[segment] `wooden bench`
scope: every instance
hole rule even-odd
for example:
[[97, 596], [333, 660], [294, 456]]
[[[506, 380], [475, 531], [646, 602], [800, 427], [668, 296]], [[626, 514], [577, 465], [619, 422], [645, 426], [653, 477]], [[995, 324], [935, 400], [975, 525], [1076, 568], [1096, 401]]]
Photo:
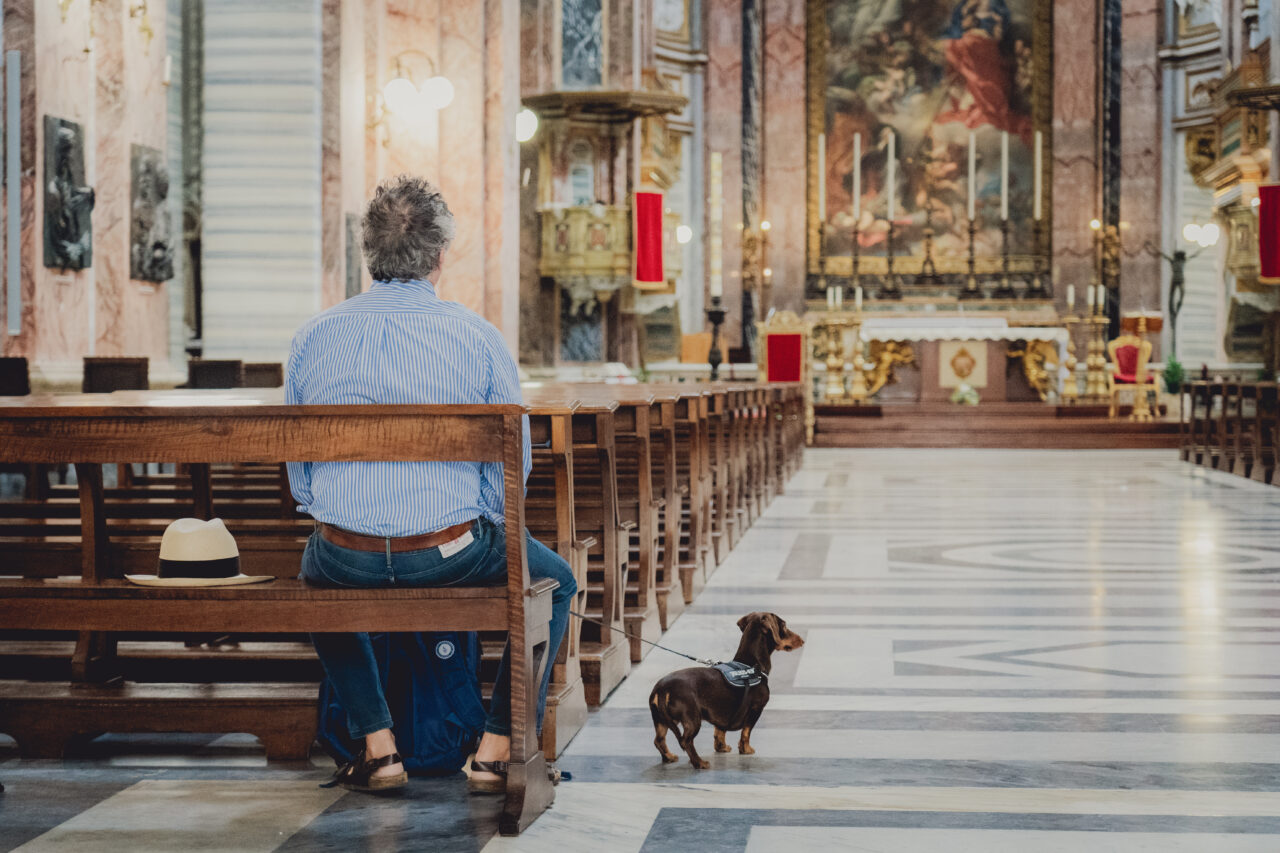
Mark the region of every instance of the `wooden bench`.
[[[78, 577], [53, 581], [39, 577], [0, 578], [0, 623], [13, 631], [77, 631], [84, 645], [111, 633], [506, 630], [512, 640], [512, 766], [500, 830], [517, 834], [548, 806], [554, 796], [534, 733], [538, 678], [546, 643], [553, 581], [530, 585], [524, 551], [524, 510], [521, 483], [521, 406], [426, 407], [346, 407], [206, 406], [200, 407], [42, 406], [10, 401], [0, 403], [0, 462], [46, 463], [75, 460], [81, 508]], [[332, 590], [283, 579], [260, 585], [198, 589], [136, 587], [120, 578], [129, 560], [121, 560], [106, 518], [102, 465], [124, 458], [142, 462], [190, 464], [251, 462], [275, 465], [285, 460], [342, 461], [429, 460], [502, 462], [505, 480], [508, 578], [506, 587], [426, 589]], [[203, 709], [190, 702], [164, 704], [164, 697], [138, 695], [138, 684], [126, 690], [109, 685], [114, 643], [100, 639], [96, 648], [85, 649], [93, 687], [61, 690], [47, 685], [8, 687], [0, 698], [0, 729], [14, 736], [25, 753], [76, 733], [91, 733], [132, 721], [132, 730], [221, 731], [234, 720], [236, 729], [262, 726], [268, 748], [286, 749], [261, 713], [236, 716], [233, 706], [245, 698], [222, 691], [227, 717], [216, 702]], [[241, 552], [245, 572], [263, 573], [252, 552]], [[155, 547], [136, 542], [133, 550], [149, 552], [154, 567]], [[14, 557], [16, 542], [4, 542], [6, 557]], [[138, 709], [159, 712], [137, 719]]]
[[1237, 378], [1230, 378], [1191, 382], [1188, 386], [1189, 403], [1180, 422], [1180, 456], [1185, 461], [1269, 483], [1275, 483], [1277, 448], [1280, 444], [1280, 415], [1277, 411], [1277, 385], [1273, 382], [1248, 382]]
[[[630, 525], [620, 520], [617, 505], [614, 436], [615, 401], [581, 401], [573, 394], [553, 386], [524, 389], [525, 398], [532, 411], [568, 409], [572, 447], [573, 519], [576, 540], [587, 542], [587, 599], [582, 613], [594, 621], [582, 623], [579, 656], [587, 703], [597, 707], [630, 671], [629, 644], [624, 634], [624, 599], [627, 580]], [[535, 516], [556, 515], [560, 501], [548, 497], [529, 496], [529, 512]]]

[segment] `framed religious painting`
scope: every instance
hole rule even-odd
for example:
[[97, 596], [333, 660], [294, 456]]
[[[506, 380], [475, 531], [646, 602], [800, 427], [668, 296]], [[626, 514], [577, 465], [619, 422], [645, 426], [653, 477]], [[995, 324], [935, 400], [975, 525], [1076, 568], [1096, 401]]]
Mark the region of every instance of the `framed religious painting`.
[[1004, 244], [1002, 221], [1007, 213], [1010, 272], [1025, 275], [1050, 251], [1051, 217], [1052, 32], [1050, 0], [922, 0], [909, 4], [891, 0], [807, 0], [808, 235], [807, 252], [811, 292], [820, 272], [839, 277], [852, 275], [855, 252], [861, 274], [885, 276], [892, 256], [895, 272], [908, 287], [932, 274], [957, 277], [968, 270], [971, 213], [976, 272], [987, 275], [1001, 269]]

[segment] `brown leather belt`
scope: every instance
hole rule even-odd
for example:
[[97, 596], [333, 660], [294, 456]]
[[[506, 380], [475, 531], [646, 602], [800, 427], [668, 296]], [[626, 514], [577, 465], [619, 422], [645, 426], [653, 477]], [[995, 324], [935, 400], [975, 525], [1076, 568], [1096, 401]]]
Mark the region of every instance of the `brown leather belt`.
[[474, 520], [460, 523], [432, 533], [402, 537], [379, 537], [352, 532], [327, 524], [320, 524], [321, 536], [331, 543], [347, 549], [382, 553], [388, 551], [394, 553], [428, 549], [445, 544], [461, 536], [471, 528]]

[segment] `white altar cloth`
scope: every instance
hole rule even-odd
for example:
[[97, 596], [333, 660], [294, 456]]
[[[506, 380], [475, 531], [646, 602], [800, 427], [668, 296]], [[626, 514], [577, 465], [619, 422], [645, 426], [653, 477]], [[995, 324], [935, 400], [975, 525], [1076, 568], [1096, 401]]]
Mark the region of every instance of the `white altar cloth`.
[[943, 318], [913, 318], [909, 319], [867, 318], [861, 326], [860, 337], [864, 342], [879, 341], [972, 341], [989, 340], [998, 341], [1035, 340], [1053, 341], [1062, 350], [1067, 341], [1067, 331], [1060, 327], [1008, 326], [1004, 318], [977, 318], [971, 319]]

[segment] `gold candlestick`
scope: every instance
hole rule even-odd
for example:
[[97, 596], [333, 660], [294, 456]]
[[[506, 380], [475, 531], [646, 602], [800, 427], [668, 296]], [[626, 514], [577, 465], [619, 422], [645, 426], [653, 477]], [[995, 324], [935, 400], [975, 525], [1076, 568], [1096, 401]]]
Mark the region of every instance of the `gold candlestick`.
[[868, 394], [865, 372], [865, 363], [862, 352], [863, 346], [860, 336], [862, 321], [861, 312], [855, 311], [852, 327], [853, 345], [853, 371], [848, 395], [854, 404], [862, 404], [867, 400]]
[[1066, 346], [1066, 357], [1064, 362], [1067, 372], [1061, 394], [1061, 399], [1064, 404], [1073, 405], [1079, 401], [1079, 390], [1075, 372], [1078, 361], [1076, 357], [1075, 331], [1082, 318], [1075, 315], [1069, 315], [1063, 318], [1063, 322], [1068, 334], [1068, 338]]
[[[1129, 419], [1136, 421], [1145, 422], [1153, 420], [1148, 399], [1147, 369], [1144, 362], [1135, 377], [1133, 410]], [[1139, 347], [1142, 347], [1147, 330], [1147, 322], [1145, 316], [1139, 314], [1136, 335], [1139, 340]]]
[[836, 323], [833, 318], [827, 325], [828, 343], [826, 361], [827, 368], [825, 398], [828, 403], [837, 403], [842, 402], [845, 396], [844, 380], [843, 376], [844, 366], [843, 344], [840, 325]]

